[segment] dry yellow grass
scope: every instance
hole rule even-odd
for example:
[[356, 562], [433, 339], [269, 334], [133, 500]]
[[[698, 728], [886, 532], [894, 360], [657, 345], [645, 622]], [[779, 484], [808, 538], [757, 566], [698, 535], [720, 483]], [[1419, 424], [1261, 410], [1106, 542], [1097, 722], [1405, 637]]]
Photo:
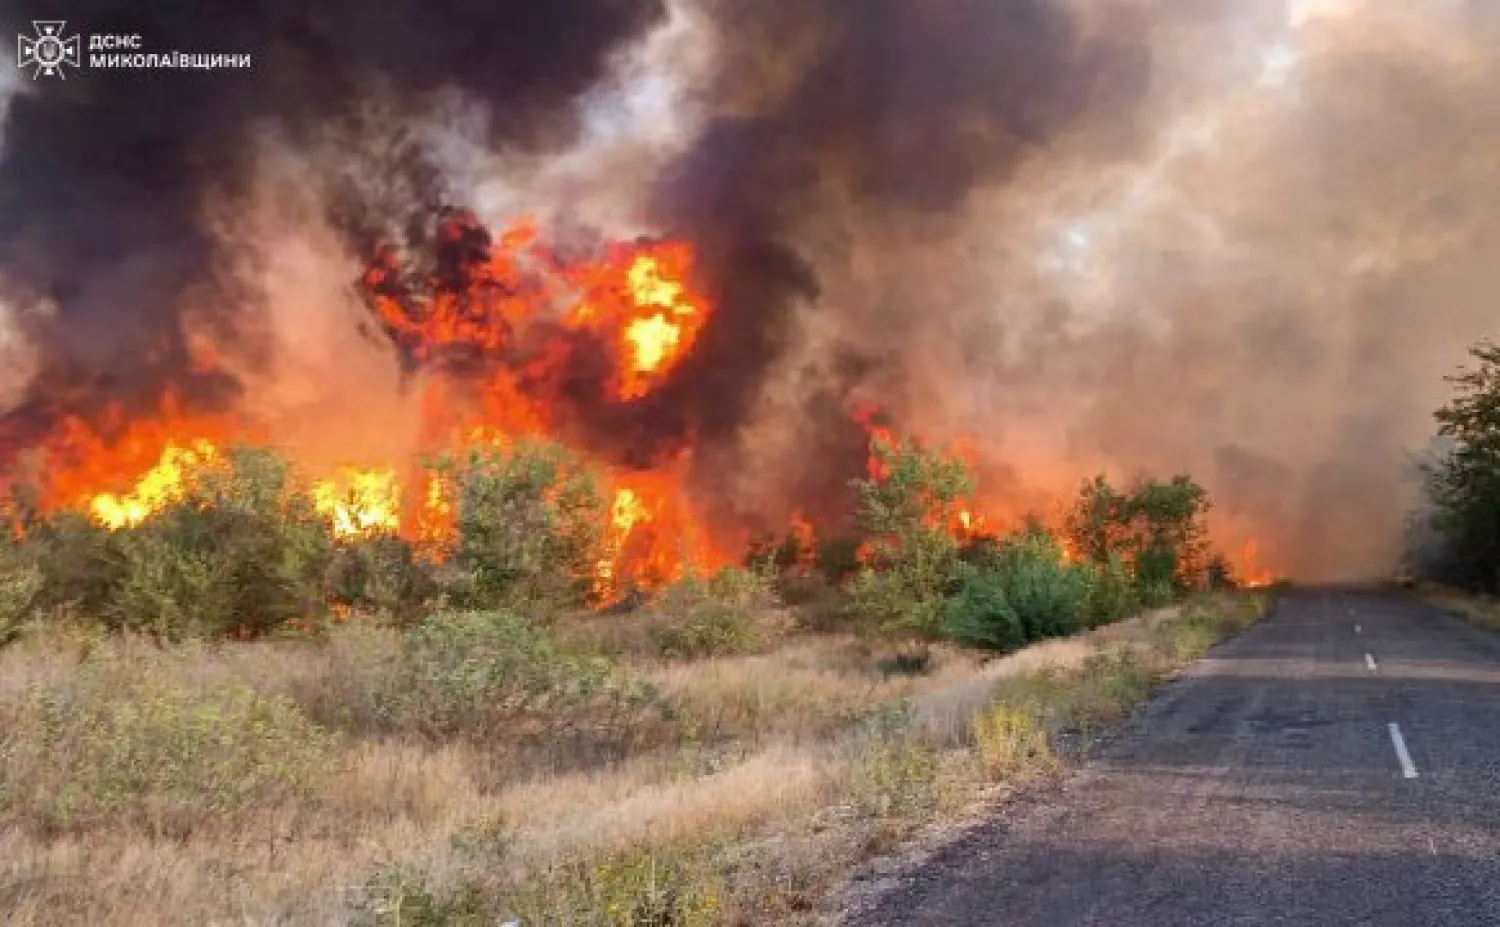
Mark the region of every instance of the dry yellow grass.
[[1500, 600], [1476, 595], [1451, 588], [1433, 585], [1421, 585], [1416, 592], [1426, 601], [1433, 605], [1461, 616], [1479, 626], [1492, 630], [1500, 630]]
[[[1077, 669], [1103, 646], [1131, 646], [1148, 640], [1171, 612], [1142, 617], [1072, 639], [1049, 641], [992, 661], [956, 648], [936, 647], [931, 673], [916, 678], [882, 672], [880, 655], [848, 635], [787, 636], [769, 653], [685, 663], [641, 661], [638, 668], [672, 703], [680, 741], [646, 748], [620, 761], [564, 773], [543, 766], [523, 767], [502, 745], [346, 737], [313, 794], [222, 823], [210, 820], [183, 838], [117, 828], [52, 832], [0, 807], [0, 906], [8, 923], [193, 924], [211, 923], [336, 923], [347, 919], [375, 875], [393, 869], [418, 872], [435, 891], [471, 879], [523, 879], [565, 860], [628, 852], [639, 846], [693, 846], [729, 840], [745, 847], [771, 847], [777, 859], [766, 893], [812, 894], [868, 844], [868, 836], [809, 830], [808, 822], [849, 801], [857, 789], [878, 790], [868, 806], [904, 816], [887, 834], [897, 837], [929, 815], [972, 801], [982, 770], [972, 756], [970, 719], [992, 699], [997, 682], [1043, 667]], [[292, 700], [312, 716], [330, 716], [340, 700], [358, 696], [362, 676], [396, 654], [400, 641], [390, 632], [350, 627], [324, 647], [292, 642], [158, 649], [140, 641], [97, 639], [51, 631], [0, 652], [0, 709], [39, 687], [66, 685], [87, 651], [104, 649], [185, 685], [235, 684]], [[886, 706], [911, 706], [898, 740], [869, 739], [863, 722]], [[492, 833], [503, 847], [495, 859], [476, 857], [470, 833]], [[782, 919], [783, 909], [769, 901], [747, 920]]]

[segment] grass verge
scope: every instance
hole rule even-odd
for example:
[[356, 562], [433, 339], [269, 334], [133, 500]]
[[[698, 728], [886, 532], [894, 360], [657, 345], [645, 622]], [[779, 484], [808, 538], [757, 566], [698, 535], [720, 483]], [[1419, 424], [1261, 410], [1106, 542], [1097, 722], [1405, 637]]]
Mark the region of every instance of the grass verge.
[[[925, 675], [893, 674], [885, 655], [853, 637], [830, 633], [767, 638], [759, 651], [698, 659], [600, 656], [552, 645], [500, 613], [456, 613], [444, 638], [352, 626], [333, 629], [331, 641], [159, 647], [125, 639], [51, 632], [0, 651], [0, 737], [7, 760], [0, 778], [0, 905], [11, 923], [256, 923], [477, 924], [501, 922], [629, 925], [811, 923], [822, 898], [861, 863], [1019, 783], [1060, 774], [1080, 757], [1088, 736], [1120, 720], [1170, 673], [1261, 614], [1264, 598], [1219, 595], [990, 659], [958, 647], [937, 646]], [[578, 723], [560, 730], [537, 712], [550, 705]], [[623, 742], [602, 729], [633, 731]]]

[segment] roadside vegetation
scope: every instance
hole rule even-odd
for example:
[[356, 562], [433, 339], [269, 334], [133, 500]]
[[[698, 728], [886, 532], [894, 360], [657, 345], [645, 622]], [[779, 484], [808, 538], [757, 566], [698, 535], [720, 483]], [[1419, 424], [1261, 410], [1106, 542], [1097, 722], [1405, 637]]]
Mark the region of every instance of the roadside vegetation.
[[1425, 503], [1412, 522], [1408, 556], [1411, 574], [1424, 583], [1424, 591], [1434, 602], [1489, 627], [1500, 628], [1500, 604], [1494, 600], [1500, 593], [1500, 345], [1485, 343], [1471, 349], [1471, 363], [1447, 379], [1454, 390], [1449, 401], [1436, 412], [1437, 438], [1422, 465], [1425, 490]]
[[1062, 770], [1172, 672], [1262, 613], [1265, 596], [1240, 590], [1205, 540], [1206, 494], [1186, 476], [1117, 488], [1101, 478], [1086, 483], [1056, 533], [1037, 522], [1002, 537], [953, 530], [971, 479], [962, 464], [908, 442], [876, 445], [877, 475], [851, 485], [855, 516], [848, 537], [766, 539], [739, 566], [602, 602], [591, 572], [600, 560], [608, 514], [589, 471], [554, 446], [523, 446], [446, 465], [457, 491], [452, 539], [433, 548], [388, 535], [336, 540], [292, 467], [265, 450], [243, 449], [194, 471], [185, 492], [134, 526], [109, 532], [76, 512], [40, 516], [21, 490], [5, 499], [0, 576], [0, 906], [17, 923], [347, 922], [377, 924], [762, 924], [809, 920], [824, 893], [864, 860], [977, 801]]

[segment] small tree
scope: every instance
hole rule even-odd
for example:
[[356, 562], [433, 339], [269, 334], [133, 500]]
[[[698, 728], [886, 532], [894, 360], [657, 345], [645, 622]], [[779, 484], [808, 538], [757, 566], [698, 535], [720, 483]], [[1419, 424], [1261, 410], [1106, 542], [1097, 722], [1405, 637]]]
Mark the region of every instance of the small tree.
[[1130, 521], [1128, 498], [1115, 490], [1103, 474], [1083, 483], [1076, 502], [1065, 518], [1065, 532], [1076, 557], [1101, 564], [1123, 548]]
[[605, 532], [609, 519], [608, 507], [592, 474], [561, 446], [543, 443], [523, 443], [508, 451], [475, 452], [457, 468], [457, 541], [453, 560], [459, 579], [449, 588], [456, 604], [466, 608], [541, 607], [543, 611], [580, 605], [592, 599], [599, 565], [607, 554]]
[[1179, 594], [1201, 586], [1210, 561], [1205, 517], [1210, 505], [1206, 491], [1186, 475], [1177, 475], [1169, 481], [1141, 480], [1127, 493], [1120, 493], [1101, 475], [1083, 485], [1079, 497], [1065, 519], [1068, 539], [1079, 557], [1105, 566], [1113, 556], [1127, 559], [1140, 586], [1154, 590], [1157, 597]]
[[910, 439], [895, 443], [877, 440], [872, 449], [877, 465], [875, 476], [850, 483], [857, 497], [857, 525], [867, 538], [867, 559], [851, 586], [851, 604], [856, 613], [881, 633], [927, 641], [942, 630], [948, 593], [959, 565], [959, 544], [948, 529], [956, 516], [959, 500], [973, 491], [972, 478], [963, 462], [934, 454]]
[[1167, 482], [1148, 480], [1139, 483], [1131, 494], [1128, 505], [1134, 537], [1137, 575], [1143, 586], [1158, 583], [1172, 586], [1179, 595], [1202, 586], [1209, 558], [1205, 517], [1210, 505], [1206, 491], [1186, 475], [1177, 475]]
[[1500, 345], [1485, 343], [1471, 349], [1470, 354], [1479, 364], [1445, 379], [1455, 387], [1455, 396], [1435, 413], [1440, 437], [1447, 447], [1423, 467], [1431, 510], [1431, 523], [1445, 548], [1441, 560], [1451, 575], [1444, 577], [1461, 585], [1488, 591], [1500, 590]]

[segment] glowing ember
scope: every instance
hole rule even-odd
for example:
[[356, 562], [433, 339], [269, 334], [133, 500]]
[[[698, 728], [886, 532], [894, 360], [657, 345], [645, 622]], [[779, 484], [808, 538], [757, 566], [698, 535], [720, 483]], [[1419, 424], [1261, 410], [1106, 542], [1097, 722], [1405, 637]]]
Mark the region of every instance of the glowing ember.
[[394, 469], [354, 470], [345, 468], [337, 477], [316, 482], [312, 488], [315, 508], [328, 519], [336, 536], [342, 538], [360, 538], [385, 533], [395, 533], [400, 529], [401, 495], [397, 474]]

